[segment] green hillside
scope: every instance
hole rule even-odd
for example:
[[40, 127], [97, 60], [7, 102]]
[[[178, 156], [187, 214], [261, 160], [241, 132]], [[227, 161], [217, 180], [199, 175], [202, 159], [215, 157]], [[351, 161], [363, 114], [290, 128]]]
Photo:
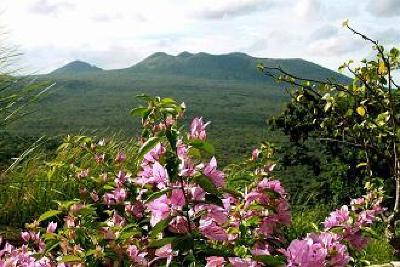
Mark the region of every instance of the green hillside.
[[158, 74], [156, 73], [183, 75], [193, 77], [199, 77], [208, 79], [241, 80], [254, 82], [255, 81], [265, 81], [267, 79], [255, 71], [255, 66], [259, 63], [263, 63], [267, 66], [274, 67], [280, 66], [287, 71], [295, 74], [301, 77], [307, 77], [311, 79], [326, 78], [334, 78], [342, 81], [346, 78], [330, 70], [313, 63], [300, 59], [281, 59], [259, 58], [252, 57], [244, 53], [237, 52], [223, 55], [212, 55], [204, 52], [193, 54], [188, 52], [184, 52], [176, 56], [169, 55], [165, 53], [159, 52], [150, 56], [127, 70], [128, 72], [143, 73], [149, 73]]
[[88, 63], [77, 60], [69, 63], [62, 67], [52, 72], [51, 74], [66, 74], [85, 73], [92, 73], [98, 71], [102, 71], [102, 69]]
[[[187, 122], [195, 116], [202, 116], [212, 121], [209, 132], [211, 140], [216, 142], [218, 155], [224, 160], [236, 158], [246, 152], [263, 140], [276, 140], [281, 138], [268, 133], [265, 121], [270, 116], [278, 112], [283, 106], [287, 98], [284, 90], [268, 77], [263, 75], [256, 70], [256, 63], [261, 62], [268, 65], [279, 66], [302, 77], [323, 79], [330, 78], [346, 81], [346, 77], [313, 63], [298, 59], [258, 59], [242, 53], [235, 53], [217, 56], [204, 53], [192, 54], [185, 52], [174, 57], [163, 53], [156, 53], [130, 68], [117, 70], [102, 70], [87, 63], [71, 63], [47, 75], [39, 76], [39, 79], [54, 81], [56, 85], [42, 101], [32, 107], [32, 114], [13, 126], [12, 131], [24, 135], [56, 135], [80, 132], [82, 128], [92, 130], [98, 135], [105, 135], [118, 131], [131, 137], [139, 124], [129, 114], [130, 109], [138, 104], [135, 96], [142, 93], [174, 98], [187, 104], [189, 108], [186, 116]], [[224, 140], [225, 148], [220, 145]]]

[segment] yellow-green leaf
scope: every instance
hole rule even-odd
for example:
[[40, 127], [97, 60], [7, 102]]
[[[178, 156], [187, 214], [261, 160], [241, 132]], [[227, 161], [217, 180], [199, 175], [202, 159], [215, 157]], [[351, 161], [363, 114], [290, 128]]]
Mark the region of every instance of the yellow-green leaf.
[[82, 262], [82, 260], [79, 256], [69, 255], [65, 255], [64, 257], [63, 255], [61, 262], [65, 263], [72, 262]]
[[46, 212], [39, 217], [38, 222], [41, 222], [52, 217], [59, 215], [62, 212], [58, 210], [50, 210]]
[[366, 111], [364, 107], [362, 106], [358, 106], [360, 107], [357, 107], [356, 111], [360, 116], [364, 117], [366, 113]]
[[385, 75], [387, 73], [387, 69], [386, 65], [383, 61], [379, 63], [378, 70], [378, 74], [383, 75]]

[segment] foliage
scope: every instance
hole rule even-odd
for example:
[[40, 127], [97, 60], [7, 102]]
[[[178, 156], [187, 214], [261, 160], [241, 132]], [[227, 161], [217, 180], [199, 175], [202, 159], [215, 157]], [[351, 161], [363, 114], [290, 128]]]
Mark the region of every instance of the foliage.
[[[10, 139], [15, 139], [14, 135], [10, 135], [6, 130], [6, 126], [8, 126], [13, 122], [23, 117], [28, 114], [27, 107], [30, 104], [36, 101], [52, 86], [45, 82], [39, 82], [33, 79], [21, 76], [18, 76], [18, 72], [14, 66], [15, 60], [19, 55], [12, 47], [8, 46], [3, 38], [3, 34], [0, 34], [0, 106], [0, 176], [4, 165], [8, 164], [10, 160], [7, 156], [15, 155], [15, 151], [10, 152], [7, 148], [10, 144]], [[18, 147], [23, 147], [23, 142], [18, 142]], [[17, 142], [11, 142], [15, 144]], [[19, 150], [16, 147], [15, 150]]]
[[390, 228], [388, 234], [394, 239], [394, 222], [398, 219], [400, 196], [400, 163], [398, 155], [400, 151], [398, 145], [400, 138], [400, 131], [398, 127], [400, 119], [400, 89], [394, 78], [394, 71], [399, 68], [400, 60], [400, 51], [394, 47], [388, 51], [376, 41], [358, 32], [345, 23], [344, 26], [356, 35], [372, 43], [376, 55], [374, 59], [364, 59], [357, 65], [350, 61], [342, 65], [339, 69], [347, 71], [353, 75], [352, 83], [346, 85], [330, 80], [317, 80], [301, 78], [291, 74], [280, 68], [265, 66], [259, 67], [266, 74], [294, 86], [294, 90], [291, 95], [291, 101], [283, 112], [275, 122], [294, 142], [302, 142], [310, 137], [326, 144], [326, 150], [348, 169], [347, 177], [353, 177], [359, 181], [384, 179], [390, 196], [388, 199], [393, 212], [388, 219]]
[[[250, 161], [243, 165], [251, 179], [243, 192], [226, 188], [224, 178], [226, 174], [218, 169], [211, 144], [207, 142], [206, 124], [201, 117], [192, 121], [188, 134], [181, 130], [179, 122], [186, 108], [170, 98], [140, 96], [148, 103], [147, 107], [133, 108], [132, 113], [141, 117], [143, 128], [137, 147], [130, 151], [111, 152], [106, 140], [95, 141], [87, 137], [69, 138], [59, 149], [64, 161], [51, 164], [48, 175], [62, 176], [67, 180], [73, 180], [80, 195], [79, 199], [57, 201], [57, 207], [42, 214], [20, 234], [25, 245], [17, 248], [7, 243], [0, 253], [0, 264], [39, 264], [51, 266], [61, 263], [68, 264], [84, 264], [90, 266], [108, 265], [161, 266], [276, 266], [286, 264], [290, 266], [309, 266], [345, 266], [351, 261], [356, 265], [359, 251], [364, 249], [372, 233], [370, 226], [376, 221], [381, 210], [382, 189], [367, 185], [368, 194], [331, 213], [325, 221], [322, 231], [308, 234], [304, 239], [288, 242], [284, 237], [284, 229], [290, 224], [291, 218], [286, 193], [280, 182], [271, 178], [273, 167], [270, 158], [270, 148], [266, 146], [254, 150]], [[318, 258], [308, 256], [309, 251], [314, 251]]]

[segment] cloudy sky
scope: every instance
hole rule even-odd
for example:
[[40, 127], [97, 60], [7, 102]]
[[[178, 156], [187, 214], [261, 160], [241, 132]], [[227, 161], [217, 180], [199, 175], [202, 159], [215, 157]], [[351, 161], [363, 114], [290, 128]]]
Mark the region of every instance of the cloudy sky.
[[356, 59], [369, 55], [369, 44], [362, 42], [340, 26], [343, 21], [348, 18], [353, 26], [388, 45], [400, 45], [400, 0], [111, 0], [0, 0], [0, 25], [8, 34], [8, 42], [18, 46], [20, 51], [24, 53], [22, 60], [25, 70], [44, 73], [76, 59], [86, 61], [106, 69], [129, 67], [155, 52], [162, 51], [175, 55], [182, 51], [197, 52], [201, 51], [218, 54], [240, 51], [259, 57], [303, 58], [333, 69], [350, 57]]

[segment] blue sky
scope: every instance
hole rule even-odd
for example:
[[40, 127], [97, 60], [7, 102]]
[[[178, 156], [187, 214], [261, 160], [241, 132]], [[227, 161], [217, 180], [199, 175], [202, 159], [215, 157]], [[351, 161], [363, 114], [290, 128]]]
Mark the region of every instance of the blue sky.
[[196, 52], [202, 51], [217, 54], [239, 51], [258, 57], [288, 58], [303, 58], [333, 69], [350, 58], [357, 59], [370, 55], [370, 45], [358, 39], [340, 25], [346, 18], [356, 28], [387, 45], [400, 45], [400, 0], [210, 0], [26, 0], [0, 0], [0, 24], [8, 34], [8, 42], [17, 46], [24, 56], [19, 60], [26, 71], [44, 73], [76, 59], [87, 61], [105, 69], [129, 67], [154, 52], [163, 51], [172, 54], [177, 54], [183, 51]]

